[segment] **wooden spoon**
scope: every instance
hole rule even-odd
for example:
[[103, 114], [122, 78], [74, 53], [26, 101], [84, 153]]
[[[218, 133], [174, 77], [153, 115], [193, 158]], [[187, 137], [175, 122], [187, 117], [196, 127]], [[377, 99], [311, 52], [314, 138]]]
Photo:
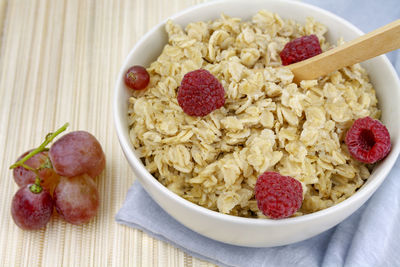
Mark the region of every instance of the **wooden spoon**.
[[321, 76], [326, 75], [338, 69], [358, 63], [374, 57], [391, 51], [400, 48], [400, 19], [357, 38], [345, 44], [327, 51], [311, 58], [286, 66], [294, 73], [294, 82], [298, 83], [302, 80], [308, 80], [317, 78]]

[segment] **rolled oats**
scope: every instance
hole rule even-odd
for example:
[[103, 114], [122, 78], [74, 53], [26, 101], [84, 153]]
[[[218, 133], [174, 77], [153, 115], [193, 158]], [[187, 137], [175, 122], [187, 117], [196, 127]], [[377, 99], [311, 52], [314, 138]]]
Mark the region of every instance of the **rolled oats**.
[[[350, 158], [344, 142], [345, 133], [355, 119], [366, 116], [376, 118], [380, 116], [375, 92], [364, 69], [358, 64], [338, 70], [319, 80], [302, 81], [299, 86], [292, 82], [293, 74], [281, 65], [279, 54], [287, 42], [302, 35], [316, 34], [320, 41], [322, 49], [326, 50], [332, 47], [325, 39], [326, 27], [309, 17], [303, 25], [291, 20], [285, 20], [275, 14], [262, 9], [249, 22], [223, 15], [214, 21], [189, 23], [185, 29], [169, 20], [166, 25], [169, 40], [158, 59], [147, 68], [152, 80], [146, 91], [133, 93], [129, 100], [129, 119], [131, 141], [146, 167], [162, 184], [183, 198], [210, 209], [235, 216], [266, 218], [258, 210], [253, 191], [258, 176], [266, 171], [276, 171], [293, 177], [302, 183], [304, 199], [303, 204], [296, 216], [324, 209], [344, 200], [356, 192], [370, 174], [371, 166], [359, 163]], [[226, 92], [226, 101], [223, 107], [202, 118], [190, 117], [181, 110], [176, 99], [177, 91], [184, 74], [199, 68], [207, 69], [222, 83]]]

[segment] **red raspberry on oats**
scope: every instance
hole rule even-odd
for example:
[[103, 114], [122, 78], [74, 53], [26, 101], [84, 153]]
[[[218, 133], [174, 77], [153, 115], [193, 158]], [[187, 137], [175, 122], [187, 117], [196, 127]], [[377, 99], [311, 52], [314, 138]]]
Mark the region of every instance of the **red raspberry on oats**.
[[286, 44], [284, 48], [280, 54], [281, 60], [283, 65], [289, 65], [309, 58], [322, 53], [318, 38], [316, 35], [313, 34], [308, 36], [304, 36], [293, 40]]
[[225, 91], [221, 83], [209, 72], [203, 69], [198, 69], [184, 75], [182, 82], [178, 91], [177, 99], [179, 104], [185, 113], [191, 116], [205, 116], [224, 105], [225, 101]]
[[379, 121], [373, 119], [369, 117], [365, 117], [356, 120], [348, 131], [346, 135], [345, 142], [347, 145], [350, 155], [359, 161], [366, 163], [374, 163], [386, 157], [389, 152], [391, 148], [390, 135], [386, 127]]
[[268, 216], [273, 219], [279, 219], [288, 217], [294, 214], [301, 206], [303, 198], [303, 191], [301, 183], [295, 179], [289, 176], [283, 176], [276, 172], [266, 172], [258, 177], [255, 188], [255, 196], [257, 201], [258, 207], [264, 215]]

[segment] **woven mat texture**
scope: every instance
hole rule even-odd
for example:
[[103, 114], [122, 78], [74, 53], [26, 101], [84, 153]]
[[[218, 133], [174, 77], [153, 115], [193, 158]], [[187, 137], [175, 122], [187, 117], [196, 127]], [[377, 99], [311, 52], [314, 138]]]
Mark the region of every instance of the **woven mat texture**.
[[[114, 129], [112, 115], [112, 102], [115, 80], [123, 61], [134, 44], [150, 29], [161, 21], [177, 12], [204, 1], [198, 0], [128, 0], [124, 1], [70, 0], [0, 0], [0, 193], [0, 266], [97, 266], [213, 266], [194, 258], [163, 242], [153, 239], [140, 231], [116, 224], [113, 218], [124, 200], [127, 191], [135, 179], [121, 150]], [[10, 215], [11, 198], [18, 189], [8, 168], [24, 151], [40, 144], [47, 133], [58, 128], [66, 122], [70, 123], [69, 130], [86, 130], [95, 135], [103, 146], [107, 161], [106, 169], [96, 181], [101, 197], [101, 204], [97, 217], [86, 225], [76, 226], [66, 223], [57, 216], [53, 217], [45, 229], [37, 231], [22, 231], [14, 224]]]

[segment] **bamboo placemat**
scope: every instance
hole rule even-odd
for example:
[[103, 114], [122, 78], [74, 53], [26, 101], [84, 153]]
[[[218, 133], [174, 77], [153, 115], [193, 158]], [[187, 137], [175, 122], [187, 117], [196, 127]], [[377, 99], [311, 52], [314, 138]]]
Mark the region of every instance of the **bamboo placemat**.
[[[116, 224], [113, 218], [124, 200], [127, 191], [135, 179], [124, 157], [113, 128], [112, 109], [114, 82], [124, 59], [137, 40], [152, 27], [169, 16], [183, 9], [204, 1], [200, 0], [138, 0], [116, 1], [74, 0], [63, 1], [53, 0], [0, 0], [0, 142], [1, 152], [0, 172], [2, 176], [0, 180], [0, 266], [175, 266], [212, 266], [207, 263], [191, 257], [166, 243], [154, 239], [140, 231]], [[61, 126], [66, 122], [70, 123], [69, 130], [87, 130], [98, 138], [106, 154], [107, 164], [104, 173], [96, 180], [101, 197], [101, 204], [97, 217], [87, 225], [73, 226], [54, 216], [45, 229], [37, 231], [22, 231], [14, 224], [10, 215], [11, 200], [18, 187], [13, 181], [12, 173], [8, 168], [20, 154], [32, 147], [40, 144], [47, 133]]]

